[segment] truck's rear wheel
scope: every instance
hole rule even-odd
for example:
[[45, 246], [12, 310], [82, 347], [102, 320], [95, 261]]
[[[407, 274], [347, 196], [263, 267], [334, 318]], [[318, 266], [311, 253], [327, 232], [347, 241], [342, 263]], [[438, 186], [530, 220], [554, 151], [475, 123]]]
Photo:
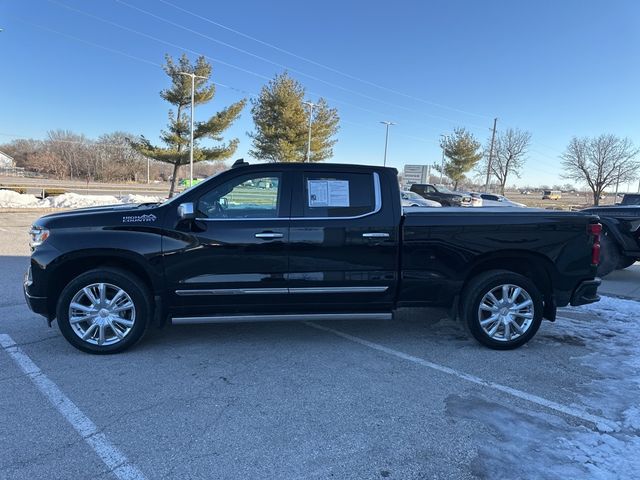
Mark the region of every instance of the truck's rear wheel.
[[152, 311], [150, 295], [141, 280], [125, 271], [110, 268], [102, 270], [91, 270], [72, 280], [62, 291], [57, 308], [57, 320], [63, 336], [75, 347], [85, 352], [97, 354], [118, 353], [130, 347], [140, 339], [145, 331]]
[[543, 297], [533, 283], [526, 277], [512, 272], [500, 270], [494, 270], [479, 274], [469, 282], [462, 295], [462, 303], [461, 308], [463, 320], [474, 338], [484, 345], [490, 348], [503, 350], [516, 348], [528, 342], [535, 334], [539, 328], [542, 320], [543, 304]]

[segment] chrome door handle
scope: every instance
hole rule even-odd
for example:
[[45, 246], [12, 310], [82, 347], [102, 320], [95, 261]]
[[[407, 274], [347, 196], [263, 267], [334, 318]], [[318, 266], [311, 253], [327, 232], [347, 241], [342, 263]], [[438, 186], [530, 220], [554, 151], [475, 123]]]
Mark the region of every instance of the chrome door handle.
[[368, 233], [364, 233], [361, 235], [365, 238], [389, 238], [389, 233], [379, 232], [366, 232]]
[[283, 234], [282, 233], [268, 232], [265, 232], [261, 233], [256, 233], [255, 236], [256, 238], [265, 239], [271, 239], [282, 238]]

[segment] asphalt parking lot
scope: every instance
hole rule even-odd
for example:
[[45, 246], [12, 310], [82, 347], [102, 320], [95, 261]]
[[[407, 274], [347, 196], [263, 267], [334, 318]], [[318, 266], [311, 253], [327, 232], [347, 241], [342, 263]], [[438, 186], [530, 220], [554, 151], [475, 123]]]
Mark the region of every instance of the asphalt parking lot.
[[[614, 315], [617, 303], [608, 301], [609, 310], [563, 309], [557, 323], [544, 322], [536, 338], [523, 348], [507, 352], [490, 351], [469, 340], [460, 325], [430, 311], [412, 310], [401, 311], [397, 322], [329, 322], [183, 326], [151, 331], [138, 346], [122, 354], [107, 357], [83, 354], [67, 344], [58, 331], [27, 309], [22, 298], [21, 279], [28, 262], [27, 230], [36, 213], [0, 213], [0, 413], [0, 478], [38, 479], [99, 478], [343, 479], [590, 478], [637, 478], [640, 420], [628, 417], [639, 402], [638, 350], [627, 321]], [[619, 353], [615, 367], [606, 363], [613, 352]], [[624, 308], [634, 309], [634, 302], [624, 302]]]

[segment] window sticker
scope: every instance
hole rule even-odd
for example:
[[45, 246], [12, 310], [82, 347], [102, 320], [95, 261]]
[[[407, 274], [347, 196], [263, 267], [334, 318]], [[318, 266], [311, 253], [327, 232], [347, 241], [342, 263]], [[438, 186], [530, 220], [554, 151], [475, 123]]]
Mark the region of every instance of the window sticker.
[[309, 207], [349, 207], [349, 181], [345, 180], [307, 180], [308, 202]]

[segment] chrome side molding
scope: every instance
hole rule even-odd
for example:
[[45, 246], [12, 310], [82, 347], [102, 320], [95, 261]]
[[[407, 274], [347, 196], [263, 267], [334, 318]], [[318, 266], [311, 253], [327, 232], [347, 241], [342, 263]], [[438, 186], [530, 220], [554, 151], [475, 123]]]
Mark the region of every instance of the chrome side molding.
[[181, 289], [174, 292], [179, 296], [196, 296], [219, 295], [259, 294], [306, 294], [329, 293], [377, 293], [387, 291], [389, 286], [367, 286], [337, 287], [311, 287], [289, 288], [270, 288], [220, 289]]
[[248, 289], [202, 289], [180, 290], [176, 290], [175, 293], [179, 296], [197, 296], [220, 295], [229, 295], [252, 294], [285, 294], [289, 293], [287, 288], [250, 288]]

